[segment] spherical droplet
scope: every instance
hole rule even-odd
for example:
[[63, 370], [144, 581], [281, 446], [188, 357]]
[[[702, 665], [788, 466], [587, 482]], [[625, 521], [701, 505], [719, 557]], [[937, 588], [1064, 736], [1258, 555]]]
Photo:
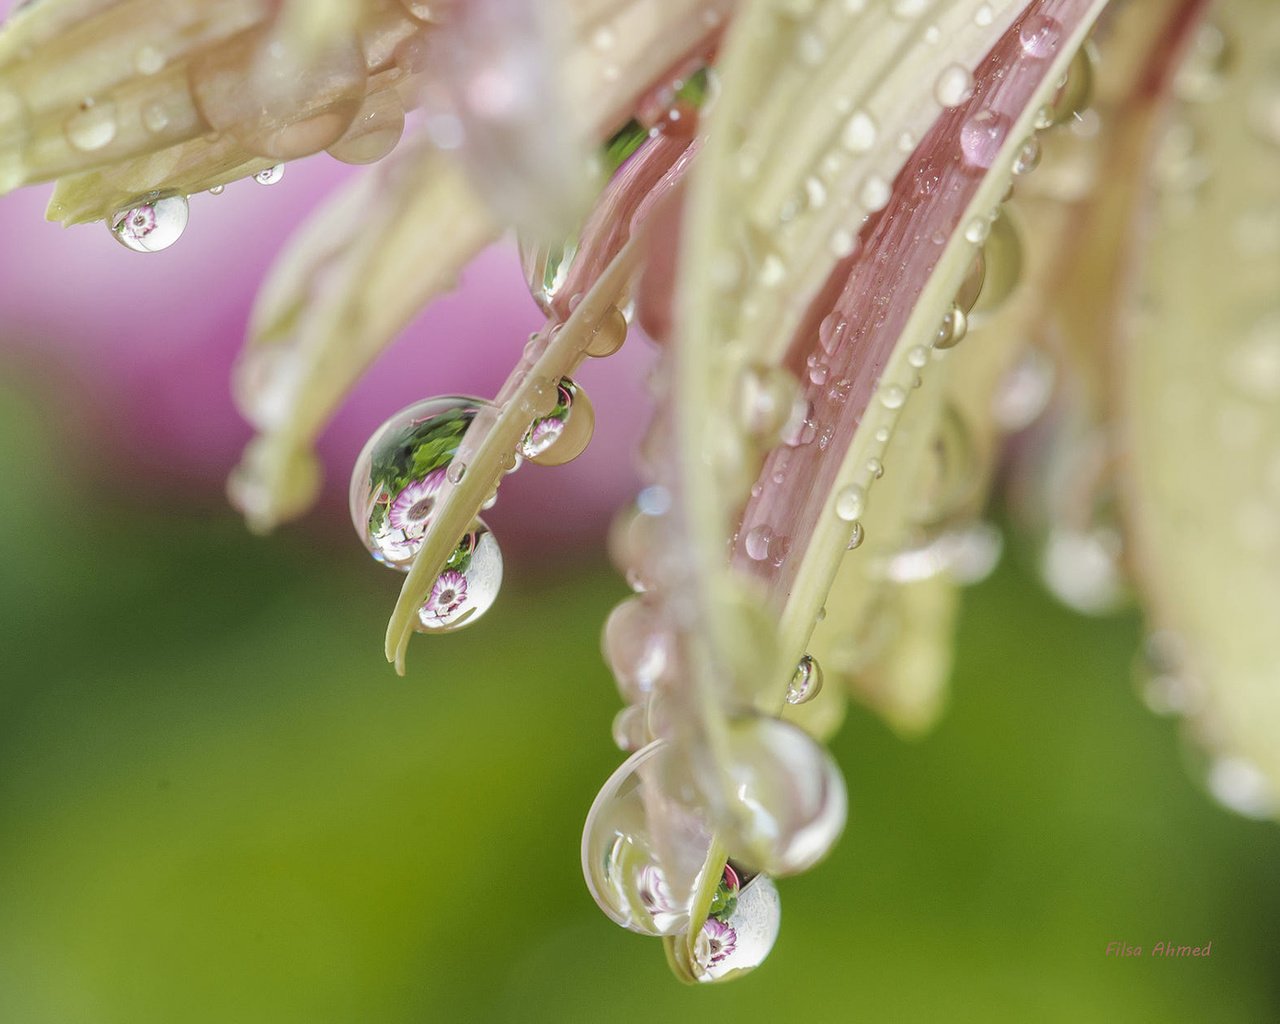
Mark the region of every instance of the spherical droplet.
[[283, 178], [285, 169], [283, 164], [277, 164], [273, 166], [262, 170], [252, 175], [256, 183], [263, 185], [272, 185], [277, 183]]
[[775, 884], [767, 875], [759, 874], [748, 880], [738, 889], [730, 911], [708, 917], [693, 943], [693, 960], [689, 971], [698, 982], [711, 983], [755, 969], [767, 958], [776, 940], [781, 920], [780, 901]]
[[974, 167], [984, 169], [990, 168], [1007, 138], [1011, 123], [1009, 117], [986, 108], [965, 121], [960, 130], [960, 145], [966, 161]]
[[959, 305], [953, 304], [944, 317], [934, 341], [934, 347], [938, 349], [948, 349], [954, 347], [966, 336], [968, 329], [967, 317]]
[[823, 675], [821, 667], [813, 656], [806, 653], [800, 660], [793, 676], [789, 683], [786, 698], [787, 703], [793, 705], [803, 704], [815, 698], [820, 691], [823, 683]]
[[869, 151], [875, 143], [877, 136], [877, 130], [874, 120], [864, 111], [859, 110], [851, 114], [845, 125], [841, 138], [843, 144], [851, 153], [860, 154]]
[[648, 745], [627, 759], [602, 787], [588, 814], [582, 845], [582, 866], [588, 889], [603, 912], [616, 923], [632, 931], [651, 936], [673, 934], [686, 927], [696, 871], [680, 870], [686, 863], [703, 863], [710, 846], [710, 836], [691, 812], [680, 817], [686, 827], [679, 850], [666, 849], [666, 867], [658, 855], [660, 838], [651, 827], [647, 803], [659, 802], [676, 817], [681, 812], [664, 800], [656, 782], [666, 747], [661, 741]]
[[549, 413], [534, 420], [521, 443], [518, 454], [538, 465], [555, 466], [570, 462], [581, 454], [590, 442], [594, 428], [594, 410], [584, 390], [567, 377], [561, 378], [556, 387], [556, 398], [554, 407]]
[[1063, 25], [1054, 18], [1040, 14], [1032, 14], [1025, 18], [1019, 27], [1019, 40], [1022, 50], [1027, 56], [1037, 59], [1049, 59], [1055, 54], [1061, 41]]
[[957, 107], [972, 95], [975, 83], [972, 73], [966, 68], [958, 64], [951, 64], [940, 73], [935, 83], [934, 94], [937, 101], [945, 108]]
[[450, 396], [415, 403], [393, 416], [374, 433], [355, 463], [351, 482], [350, 509], [355, 529], [376, 560], [391, 567], [407, 571], [432, 520], [436, 502], [462, 438], [478, 411], [490, 404], [477, 398]]
[[835, 510], [838, 517], [846, 522], [854, 522], [864, 514], [866, 494], [862, 487], [855, 485], [848, 485], [839, 491], [835, 500]]
[[483, 521], [476, 519], [447, 561], [444, 569], [434, 582], [428, 598], [419, 610], [415, 629], [427, 633], [443, 633], [452, 632], [474, 623], [492, 607], [500, 588], [503, 571], [503, 559], [496, 540]]
[[826, 854], [843, 830], [847, 808], [844, 781], [827, 751], [798, 726], [764, 715], [735, 720], [725, 733], [724, 761], [718, 765], [715, 794], [724, 803], [716, 808], [716, 820], [732, 856], [772, 875], [794, 874], [812, 866]]
[[762, 524], [753, 527], [748, 531], [744, 539], [744, 545], [746, 552], [751, 559], [757, 561], [766, 561], [770, 556], [770, 549], [774, 536], [772, 529], [767, 525]]
[[890, 385], [881, 390], [879, 395], [881, 403], [886, 409], [895, 410], [900, 408], [905, 404], [906, 396], [906, 392], [900, 385]]
[[628, 320], [626, 314], [617, 307], [611, 307], [598, 323], [586, 348], [587, 355], [597, 358], [607, 357], [617, 352], [625, 342], [628, 331]]
[[170, 196], [162, 198], [155, 198], [114, 214], [108, 224], [113, 235], [121, 244], [135, 252], [147, 253], [160, 251], [169, 247], [181, 236], [188, 222], [189, 210], [187, 198], [183, 196]]

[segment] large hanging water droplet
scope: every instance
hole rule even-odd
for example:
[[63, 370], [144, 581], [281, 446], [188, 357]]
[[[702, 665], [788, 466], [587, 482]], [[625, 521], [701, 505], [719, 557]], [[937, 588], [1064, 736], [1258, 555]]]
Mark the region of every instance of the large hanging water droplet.
[[353, 470], [350, 492], [350, 509], [354, 525], [364, 544], [378, 561], [406, 572], [431, 522], [436, 501], [463, 436], [479, 410], [491, 404], [479, 399], [452, 395], [419, 402], [395, 414], [376, 431], [359, 456]]
[[189, 206], [185, 196], [170, 196], [161, 198], [153, 198], [136, 206], [118, 212], [110, 218], [108, 225], [115, 239], [132, 251], [146, 253], [161, 251], [172, 245], [182, 234], [188, 222]]
[[483, 521], [476, 519], [450, 556], [444, 569], [434, 583], [427, 599], [420, 609], [415, 627], [419, 632], [432, 633], [451, 632], [473, 624], [492, 607], [500, 588], [503, 571], [503, 559], [496, 540]]
[[668, 853], [664, 864], [659, 858], [660, 837], [651, 829], [650, 809], [681, 814], [661, 798], [656, 783], [666, 745], [656, 741], [626, 760], [603, 786], [589, 812], [583, 836], [582, 861], [585, 880], [594, 899], [608, 917], [625, 928], [646, 935], [673, 935], [686, 926], [698, 868], [705, 860], [710, 846], [710, 836], [691, 814], [683, 818], [671, 834], [681, 835], [680, 849]]
[[693, 977], [700, 982], [716, 982], [753, 970], [765, 961], [776, 941], [781, 919], [780, 899], [775, 884], [767, 875], [758, 874], [741, 885], [729, 913], [708, 918], [693, 943], [693, 962], [690, 966]]
[[713, 798], [717, 828], [734, 858], [774, 875], [795, 874], [813, 865], [829, 851], [844, 828], [847, 806], [844, 781], [827, 751], [799, 727], [775, 718], [759, 716], [735, 720], [726, 731], [723, 763], [717, 764], [714, 778], [704, 779], [704, 788]]
[[519, 454], [537, 465], [554, 466], [566, 464], [581, 455], [591, 440], [594, 428], [594, 410], [584, 390], [566, 376], [557, 383], [555, 405], [549, 413], [534, 420], [519, 447]]

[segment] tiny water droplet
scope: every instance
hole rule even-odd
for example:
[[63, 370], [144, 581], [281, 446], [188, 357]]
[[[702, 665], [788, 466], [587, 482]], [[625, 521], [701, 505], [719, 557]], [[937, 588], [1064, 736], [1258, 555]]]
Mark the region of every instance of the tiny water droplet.
[[1011, 169], [1014, 175], [1024, 175], [1029, 173], [1037, 167], [1040, 161], [1041, 155], [1040, 143], [1035, 137], [1031, 137], [1025, 142], [1016, 155]]
[[75, 148], [85, 152], [91, 152], [103, 148], [113, 141], [117, 133], [117, 127], [115, 104], [110, 101], [99, 103], [86, 99], [78, 111], [69, 117], [65, 124], [65, 133], [69, 143]]
[[259, 184], [264, 185], [272, 185], [277, 183], [283, 178], [285, 169], [284, 164], [278, 164], [262, 170], [253, 175], [254, 180]]
[[880, 398], [881, 404], [888, 409], [895, 410], [901, 408], [905, 402], [906, 398], [906, 394], [903, 388], [897, 385], [890, 385], [880, 391]]
[[852, 531], [845, 550], [854, 550], [861, 546], [864, 538], [864, 530], [861, 522], [854, 522], [852, 525]]
[[764, 561], [770, 557], [770, 549], [774, 535], [770, 527], [762, 524], [751, 528], [747, 533], [744, 539], [744, 544], [746, 552], [751, 559], [757, 561]]

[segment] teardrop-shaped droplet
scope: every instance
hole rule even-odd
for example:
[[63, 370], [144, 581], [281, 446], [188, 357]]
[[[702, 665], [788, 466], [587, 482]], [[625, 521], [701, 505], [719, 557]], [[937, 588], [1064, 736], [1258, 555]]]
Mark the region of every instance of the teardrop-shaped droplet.
[[519, 454], [537, 465], [555, 466], [567, 463], [581, 455], [589, 443], [594, 432], [594, 410], [584, 390], [568, 377], [560, 379], [556, 387], [556, 400], [551, 412], [534, 420], [520, 445]]
[[350, 512], [358, 534], [375, 559], [391, 567], [407, 571], [430, 524], [438, 495], [462, 438], [478, 411], [490, 404], [477, 398], [451, 396], [430, 399], [410, 406], [391, 417], [374, 433], [355, 463], [350, 490]]
[[188, 202], [185, 196], [170, 196], [162, 198], [152, 198], [133, 207], [118, 212], [109, 220], [109, 227], [116, 240], [132, 251], [146, 253], [162, 251], [172, 245], [182, 234], [188, 222], [189, 212]]
[[765, 716], [751, 716], [731, 722], [726, 734], [723, 761], [715, 766], [714, 777], [703, 777], [702, 786], [712, 799], [718, 832], [735, 859], [773, 875], [795, 874], [813, 865], [831, 849], [846, 824], [847, 800], [843, 778], [827, 751], [803, 730], [789, 722]]
[[483, 521], [476, 519], [447, 561], [444, 569], [434, 583], [426, 601], [420, 608], [415, 628], [420, 632], [433, 633], [451, 632], [473, 624], [491, 608], [500, 590], [503, 571], [502, 555], [496, 540]]
[[[610, 919], [630, 930], [647, 935], [670, 935], [687, 926], [696, 875], [676, 868], [665, 871], [658, 854], [660, 838], [652, 829], [645, 791], [648, 787], [650, 805], [656, 797], [656, 787], [665, 744], [656, 741], [628, 758], [603, 786], [589, 812], [583, 836], [582, 859], [585, 881], [595, 901]], [[681, 857], [688, 863], [703, 864], [710, 849], [710, 836], [690, 814], [672, 834], [680, 834], [683, 851], [667, 855]]]
[[690, 965], [692, 975], [699, 982], [716, 982], [751, 971], [764, 962], [776, 941], [781, 919], [780, 899], [775, 885], [769, 875], [759, 874], [745, 881], [738, 890], [730, 913], [708, 917], [693, 943], [693, 961]]
[[786, 698], [787, 704], [796, 705], [806, 703], [816, 697], [821, 690], [823, 682], [823, 674], [820, 665], [812, 655], [806, 653], [800, 660], [793, 676], [789, 683]]
[[978, 112], [964, 122], [960, 131], [960, 146], [967, 163], [975, 168], [986, 169], [991, 167], [1007, 138], [1012, 123], [1009, 116], [987, 109]]

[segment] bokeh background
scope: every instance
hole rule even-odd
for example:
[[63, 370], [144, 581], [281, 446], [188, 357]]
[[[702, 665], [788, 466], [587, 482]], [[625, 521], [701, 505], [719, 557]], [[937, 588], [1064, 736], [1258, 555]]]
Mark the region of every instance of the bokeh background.
[[[380, 641], [398, 581], [369, 561], [345, 522], [344, 473], [370, 430], [404, 403], [433, 393], [492, 393], [535, 321], [510, 250], [487, 253], [456, 294], [420, 320], [373, 371], [323, 442], [331, 483], [315, 515], [269, 539], [250, 537], [220, 495], [247, 431], [232, 411], [225, 382], [256, 285], [290, 228], [344, 172], [323, 158], [299, 163], [273, 188], [244, 183], [193, 201], [189, 234], [167, 253], [141, 258], [114, 245], [102, 229], [61, 230], [40, 222], [40, 194], [0, 200], [0, 691], [0, 1023], [5, 1024], [392, 1024], [443, 1021], [750, 1021], [1271, 1022], [1280, 1018], [1280, 832], [1221, 810], [1204, 795], [1174, 725], [1145, 711], [1130, 680], [1142, 629], [1136, 615], [1089, 621], [1053, 605], [1013, 548], [994, 576], [967, 595], [949, 711], [932, 735], [907, 743], [856, 707], [833, 746], [850, 784], [850, 828], [829, 861], [782, 886], [783, 930], [773, 956], [757, 973], [730, 986], [686, 990], [669, 976], [659, 944], [618, 930], [596, 910], [581, 881], [577, 852], [582, 821], [597, 788], [621, 758], [608, 739], [617, 699], [596, 644], [604, 610], [626, 592], [603, 558], [607, 515], [632, 489], [627, 452], [644, 421], [644, 342], [591, 369], [600, 433], [585, 459], [561, 470], [524, 469], [509, 481], [491, 520], [509, 555], [506, 588], [492, 614], [469, 632], [416, 642], [405, 681], [383, 664]], [[1159, 940], [1213, 947], [1208, 959], [1151, 959]], [[1143, 958], [1106, 958], [1111, 941], [1144, 947]]]

